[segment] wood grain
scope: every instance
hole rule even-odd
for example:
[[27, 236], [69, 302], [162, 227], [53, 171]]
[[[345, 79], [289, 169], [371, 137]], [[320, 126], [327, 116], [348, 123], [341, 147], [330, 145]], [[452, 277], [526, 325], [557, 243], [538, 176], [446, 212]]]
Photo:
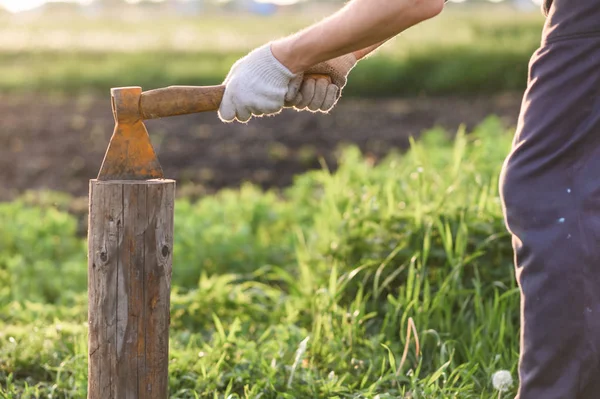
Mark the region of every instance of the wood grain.
[[175, 182], [171, 180], [125, 181], [105, 181], [91, 180], [90, 185], [90, 203], [88, 245], [89, 333], [88, 399], [133, 398], [166, 399], [168, 395], [169, 320], [173, 238], [173, 223]]
[[140, 105], [140, 111], [141, 119], [145, 120], [204, 112], [215, 111], [219, 109], [222, 98], [225, 91], [225, 86], [208, 86], [204, 87], [188, 86], [172, 86], [148, 91], [141, 94]]

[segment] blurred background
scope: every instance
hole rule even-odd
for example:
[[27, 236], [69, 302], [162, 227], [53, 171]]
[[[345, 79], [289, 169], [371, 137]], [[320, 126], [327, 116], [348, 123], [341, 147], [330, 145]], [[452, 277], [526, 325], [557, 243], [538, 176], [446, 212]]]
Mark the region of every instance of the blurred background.
[[[339, 9], [343, 1], [247, 0], [124, 0], [84, 0], [78, 1], [0, 0], [0, 139], [0, 200], [10, 200], [30, 189], [46, 188], [85, 197], [89, 178], [96, 175], [113, 128], [109, 92], [111, 87], [139, 85], [145, 90], [172, 85], [220, 85], [233, 62], [258, 45], [297, 30]], [[359, 64], [351, 75], [341, 103], [330, 115], [285, 111], [281, 117], [256, 119], [246, 126], [221, 124], [215, 113], [151, 121], [147, 124], [167, 176], [177, 179], [191, 193], [203, 194], [249, 181], [266, 188], [289, 185], [297, 173], [322, 167], [322, 159], [332, 168], [336, 167], [335, 150], [347, 143], [355, 144], [376, 160], [393, 148], [406, 148], [409, 136], [417, 136], [425, 129], [440, 126], [453, 131], [464, 122], [469, 128], [494, 113], [508, 126], [515, 124], [526, 79], [528, 58], [538, 45], [543, 19], [537, 4], [528, 0], [486, 1], [482, 0], [450, 1], [441, 16], [414, 28], [385, 45], [377, 54]]]
[[[171, 398], [432, 398], [508, 398], [516, 387], [498, 392], [492, 383], [492, 373], [503, 368], [516, 377], [519, 343], [519, 291], [514, 279], [512, 244], [505, 228], [497, 189], [500, 166], [510, 147], [527, 78], [528, 61], [539, 44], [544, 20], [538, 4], [528, 0], [448, 1], [444, 13], [396, 37], [352, 71], [341, 101], [329, 115], [287, 110], [275, 117], [254, 119], [247, 125], [221, 123], [214, 112], [145, 122], [167, 177], [177, 179], [171, 303], [170, 380]], [[110, 101], [111, 87], [140, 86], [147, 90], [173, 85], [214, 85], [222, 83], [232, 64], [251, 49], [317, 21], [342, 6], [343, 1], [246, 0], [86, 1], [0, 0], [0, 398], [10, 399], [87, 397], [87, 243], [88, 181], [96, 177], [114, 127]]]

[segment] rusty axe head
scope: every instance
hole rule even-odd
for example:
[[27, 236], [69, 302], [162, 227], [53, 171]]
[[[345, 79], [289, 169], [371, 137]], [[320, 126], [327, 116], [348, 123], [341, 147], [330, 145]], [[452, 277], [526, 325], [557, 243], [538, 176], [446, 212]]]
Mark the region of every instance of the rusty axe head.
[[141, 87], [125, 87], [111, 89], [112, 107], [116, 126], [108, 147], [97, 180], [136, 180], [159, 179], [164, 177], [163, 171], [152, 145], [140, 112], [140, 103], [142, 91]]
[[219, 107], [225, 88], [221, 86], [196, 87], [191, 86], [173, 86], [144, 92], [141, 87], [127, 87], [115, 88], [111, 89], [112, 109], [116, 125], [107, 150], [97, 180], [138, 180], [159, 179], [164, 177], [162, 169], [152, 145], [148, 133], [144, 124], [144, 120], [210, 111], [216, 111]]
[[[188, 86], [174, 86], [143, 92], [141, 87], [127, 87], [115, 88], [111, 89], [112, 107], [116, 126], [107, 150], [97, 180], [137, 180], [160, 179], [164, 177], [163, 172], [144, 124], [144, 120], [218, 110], [225, 90], [225, 85], [204, 87]], [[306, 79], [326, 79], [331, 82], [330, 76], [325, 75], [311, 74], [304, 77]]]

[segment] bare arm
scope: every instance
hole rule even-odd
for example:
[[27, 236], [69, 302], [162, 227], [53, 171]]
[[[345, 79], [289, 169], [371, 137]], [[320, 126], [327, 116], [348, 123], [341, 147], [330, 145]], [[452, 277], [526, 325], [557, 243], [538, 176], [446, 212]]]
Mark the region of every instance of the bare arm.
[[443, 10], [444, 0], [351, 0], [348, 4], [335, 14], [295, 34], [276, 41], [272, 45], [272, 51], [276, 58], [292, 72], [297, 73], [321, 62], [346, 54], [353, 53], [360, 59], [377, 48], [386, 41], [412, 26], [437, 15]]
[[357, 59], [358, 60], [360, 60], [364, 58], [368, 55], [370, 54], [383, 45], [383, 44], [388, 41], [386, 40], [383, 41], [368, 47], [367, 48], [355, 51], [353, 53]]

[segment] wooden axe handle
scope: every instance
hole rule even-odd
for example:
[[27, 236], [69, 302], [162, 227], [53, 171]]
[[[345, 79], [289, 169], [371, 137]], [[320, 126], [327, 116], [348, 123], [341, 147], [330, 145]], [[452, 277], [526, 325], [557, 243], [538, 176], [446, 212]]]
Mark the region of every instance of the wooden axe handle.
[[[147, 91], [141, 94], [140, 105], [140, 114], [143, 120], [205, 112], [218, 110], [225, 90], [224, 84], [217, 86], [172, 86], [164, 88]], [[332, 82], [328, 75], [311, 74], [305, 76], [305, 79], [311, 78], [318, 79], [324, 78]]]
[[148, 91], [141, 94], [140, 105], [140, 114], [143, 120], [174, 116], [218, 110], [225, 90], [225, 85], [219, 86], [208, 86], [204, 87], [190, 86], [172, 86]]

